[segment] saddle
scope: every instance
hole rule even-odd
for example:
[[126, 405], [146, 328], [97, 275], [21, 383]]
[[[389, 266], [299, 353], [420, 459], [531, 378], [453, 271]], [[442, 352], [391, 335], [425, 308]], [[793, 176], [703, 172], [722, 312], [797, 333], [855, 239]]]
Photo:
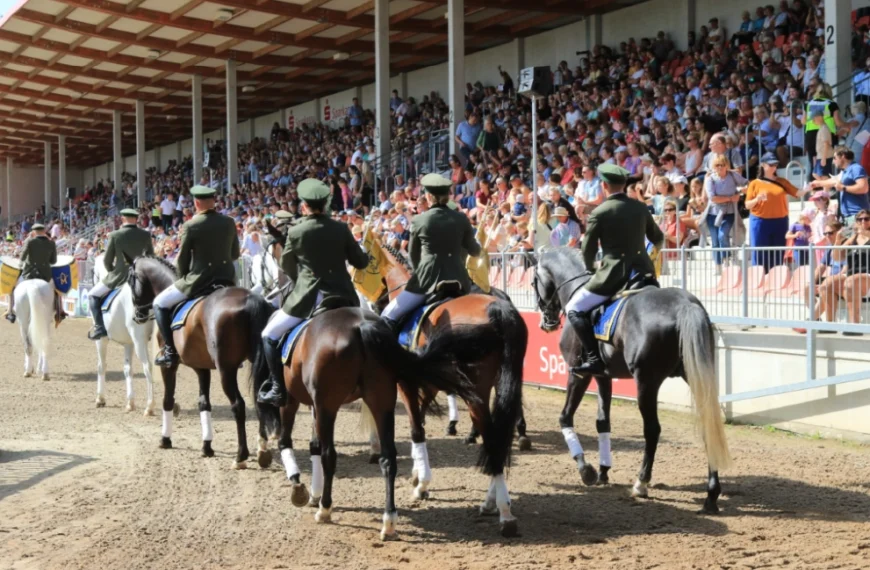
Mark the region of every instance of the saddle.
[[424, 305], [427, 305], [457, 298], [465, 294], [460, 282], [455, 280], [441, 281], [436, 287], [434, 292], [426, 296], [424, 300]]
[[323, 298], [313, 311], [310, 318], [312, 318], [325, 312], [341, 308], [357, 308], [357, 306], [354, 302], [338, 296], [329, 296]]
[[291, 360], [293, 352], [301, 334], [307, 327], [312, 322], [313, 318], [328, 311], [343, 308], [357, 308], [355, 304], [351, 301], [337, 296], [328, 296], [323, 298], [314, 310], [309, 318], [301, 322], [289, 331], [281, 338], [280, 342], [282, 362], [286, 364]]
[[207, 297], [217, 291], [224, 288], [235, 286], [235, 284], [224, 281], [215, 281], [205, 286], [196, 297], [183, 302], [176, 307], [173, 312], [173, 316], [171, 324], [171, 330], [178, 330], [184, 326], [189, 315], [195, 306]]
[[120, 287], [113, 289], [103, 298], [101, 306], [101, 312], [105, 313], [109, 312], [114, 301], [118, 296], [120, 292]]

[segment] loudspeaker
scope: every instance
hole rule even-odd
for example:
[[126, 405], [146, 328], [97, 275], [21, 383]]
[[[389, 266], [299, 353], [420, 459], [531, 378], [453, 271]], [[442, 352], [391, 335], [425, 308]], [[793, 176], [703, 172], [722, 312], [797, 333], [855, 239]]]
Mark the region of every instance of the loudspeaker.
[[522, 69], [520, 72], [517, 85], [517, 91], [519, 95], [529, 96], [544, 97], [550, 94], [552, 90], [552, 74], [548, 65], [541, 67], [531, 67]]
[[69, 199], [74, 199], [76, 196], [76, 189], [73, 187], [67, 187], [66, 190], [66, 198]]

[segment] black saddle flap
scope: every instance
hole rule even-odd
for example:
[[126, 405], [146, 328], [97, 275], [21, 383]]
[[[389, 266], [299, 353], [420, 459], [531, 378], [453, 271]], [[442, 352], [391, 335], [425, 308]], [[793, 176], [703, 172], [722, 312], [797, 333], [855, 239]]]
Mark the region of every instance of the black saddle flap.
[[464, 293], [461, 283], [459, 281], [452, 280], [440, 282], [433, 293], [426, 297], [425, 304], [430, 304], [444, 300], [462, 296]]
[[633, 291], [634, 290], [640, 290], [650, 286], [658, 288], [660, 286], [654, 274], [637, 274], [631, 278], [625, 288], [625, 290]]
[[234, 282], [226, 280], [217, 280], [211, 282], [204, 286], [201, 290], [197, 291], [196, 297], [204, 297], [209, 295], [220, 289], [231, 287], [235, 287], [237, 285]]
[[337, 296], [328, 296], [323, 298], [319, 305], [315, 309], [312, 314], [313, 317], [330, 310], [349, 307], [350, 308], [357, 308], [357, 305], [353, 301]]

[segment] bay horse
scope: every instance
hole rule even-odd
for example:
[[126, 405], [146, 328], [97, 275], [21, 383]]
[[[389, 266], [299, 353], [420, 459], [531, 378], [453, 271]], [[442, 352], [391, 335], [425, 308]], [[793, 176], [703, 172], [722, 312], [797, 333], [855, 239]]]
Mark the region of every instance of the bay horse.
[[[610, 409], [613, 378], [633, 377], [637, 381], [638, 407], [643, 420], [645, 447], [643, 460], [631, 494], [636, 497], [647, 497], [661, 427], [658, 419], [657, 398], [660, 386], [667, 377], [683, 377], [689, 386], [708, 461], [707, 496], [702, 510], [707, 513], [718, 513], [718, 498], [721, 493], [719, 470], [729, 466], [730, 457], [718, 401], [718, 387], [715, 364], [715, 343], [713, 326], [705, 309], [696, 297], [682, 289], [653, 287], [628, 295], [612, 338], [612, 344], [598, 343], [610, 377], [596, 378], [599, 388], [598, 430], [601, 474], [585, 461], [584, 453], [573, 427], [573, 417], [592, 379], [569, 374], [566, 401], [558, 422], [585, 484], [607, 483], [610, 466]], [[536, 301], [541, 314], [540, 328], [551, 333], [559, 327], [563, 308], [573, 295], [592, 276], [586, 270], [579, 250], [566, 248], [547, 249], [540, 255], [533, 282]], [[573, 363], [582, 346], [572, 327], [567, 325], [562, 332], [560, 347], [564, 360]]]
[[[232, 465], [234, 469], [246, 469], [249, 456], [245, 424], [245, 403], [238, 386], [237, 376], [240, 366], [247, 360], [252, 363], [250, 374], [252, 382], [268, 377], [268, 368], [262, 349], [260, 335], [273, 311], [272, 307], [260, 296], [240, 287], [226, 287], [217, 289], [193, 307], [188, 314], [184, 326], [173, 333], [181, 363], [193, 369], [197, 375], [199, 384], [199, 408], [202, 431], [202, 457], [211, 457], [215, 454], [212, 448], [213, 433], [210, 396], [211, 370], [218, 370], [223, 390], [230, 402], [237, 429], [238, 449]], [[127, 282], [131, 290], [138, 319], [146, 318], [157, 295], [176, 280], [176, 270], [173, 264], [159, 257], [141, 256], [134, 260], [124, 255], [130, 267]], [[175, 393], [178, 365], [171, 368], [160, 368], [164, 385], [162, 434], [160, 448], [171, 449], [173, 412], [177, 412]], [[266, 426], [260, 421], [260, 437], [265, 438]], [[163, 340], [158, 333], [158, 339], [162, 345]]]
[[[472, 402], [478, 402], [476, 389], [456, 364], [454, 354], [456, 347], [479, 343], [480, 330], [471, 327], [450, 331], [433, 338], [429, 345], [416, 354], [401, 347], [390, 328], [371, 312], [357, 308], [344, 306], [331, 309], [314, 316], [299, 333], [290, 359], [283, 369], [288, 396], [286, 405], [280, 409], [279, 449], [288, 480], [292, 483], [291, 502], [294, 506], [319, 506], [314, 520], [320, 523], [330, 522], [333, 505], [332, 490], [337, 461], [334, 433], [336, 418], [341, 405], [361, 399], [374, 421], [380, 444], [379, 462], [387, 487], [381, 539], [386, 540], [396, 538], [397, 514], [394, 497], [394, 489], [397, 470], [397, 453], [394, 438], [395, 409], [398, 389], [419, 408], [425, 409], [432, 403], [424, 398], [425, 392], [441, 390], [453, 391]], [[311, 493], [302, 484], [293, 448], [292, 433], [299, 405], [311, 406], [314, 422], [309, 448], [312, 464]], [[270, 406], [262, 406], [266, 422], [278, 411]], [[254, 398], [265, 379], [258, 376], [254, 382]], [[268, 461], [259, 464], [267, 467]]]
[[[142, 366], [146, 384], [146, 400], [144, 412], [145, 417], [154, 415], [152, 363], [148, 344], [153, 336], [154, 322], [150, 317], [143, 320], [137, 319], [131, 288], [124, 282], [103, 318], [108, 336], [97, 340], [97, 384], [96, 407], [100, 408], [106, 405], [105, 394], [107, 350], [110, 341], [116, 342], [124, 348], [124, 364], [123, 371], [126, 383], [126, 412], [135, 411], [134, 392], [134, 379], [132, 369], [132, 356], [134, 351]], [[108, 272], [103, 263], [103, 254], [96, 257], [94, 264], [94, 283], [101, 282]]]
[[[470, 325], [480, 330], [482, 338], [476, 343], [469, 343], [457, 356], [463, 370], [476, 386], [479, 402], [466, 401], [474, 428], [483, 438], [478, 465], [492, 479], [480, 512], [485, 515], [499, 515], [502, 536], [514, 536], [518, 530], [516, 518], [510, 513], [510, 500], [503, 469], [509, 464], [515, 427], [519, 432], [519, 445], [523, 448], [530, 447], [525, 431], [522, 409], [523, 362], [528, 342], [528, 330], [520, 314], [510, 301], [491, 295], [471, 293], [442, 303], [429, 313], [421, 326], [417, 347], [423, 347], [444, 329]], [[427, 498], [431, 476], [426, 443], [423, 409], [435, 397], [438, 391], [428, 391], [421, 407], [412, 399], [402, 394], [411, 421], [412, 455], [414, 462], [412, 477], [415, 498]], [[383, 248], [393, 267], [385, 278], [390, 298], [399, 294], [410, 278], [411, 267], [403, 255], [391, 248]], [[490, 395], [495, 390], [494, 408], [489, 409]]]

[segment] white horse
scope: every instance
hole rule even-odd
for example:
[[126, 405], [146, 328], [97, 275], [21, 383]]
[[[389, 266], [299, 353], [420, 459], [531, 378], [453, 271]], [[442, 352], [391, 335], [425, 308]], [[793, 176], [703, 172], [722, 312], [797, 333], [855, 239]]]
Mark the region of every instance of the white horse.
[[24, 377], [31, 377], [34, 373], [33, 357], [38, 355], [38, 362], [36, 366], [36, 373], [41, 375], [43, 380], [49, 380], [48, 359], [51, 325], [55, 318], [54, 291], [53, 284], [39, 279], [30, 279], [19, 282], [14, 291], [14, 306], [25, 350], [25, 364]]
[[273, 255], [273, 249], [276, 242], [271, 242], [262, 252], [252, 258], [251, 267], [251, 274], [252, 292], [263, 296], [275, 305], [276, 302], [280, 302], [280, 296], [279, 289], [287, 283], [288, 279], [280, 268]]
[[[96, 341], [98, 361], [97, 366], [97, 387], [96, 404], [97, 408], [105, 406], [106, 356], [108, 341], [115, 341], [124, 347], [124, 374], [126, 382], [126, 412], [135, 411], [132, 365], [132, 354], [134, 350], [143, 367], [147, 394], [144, 416], [154, 416], [154, 405], [151, 354], [148, 346], [153, 334], [154, 323], [151, 318], [142, 323], [136, 322], [136, 314], [129, 285], [124, 283], [109, 309], [104, 315], [104, 323], [109, 336]], [[94, 282], [99, 283], [108, 273], [103, 263], [103, 256], [101, 255], [95, 259]]]

